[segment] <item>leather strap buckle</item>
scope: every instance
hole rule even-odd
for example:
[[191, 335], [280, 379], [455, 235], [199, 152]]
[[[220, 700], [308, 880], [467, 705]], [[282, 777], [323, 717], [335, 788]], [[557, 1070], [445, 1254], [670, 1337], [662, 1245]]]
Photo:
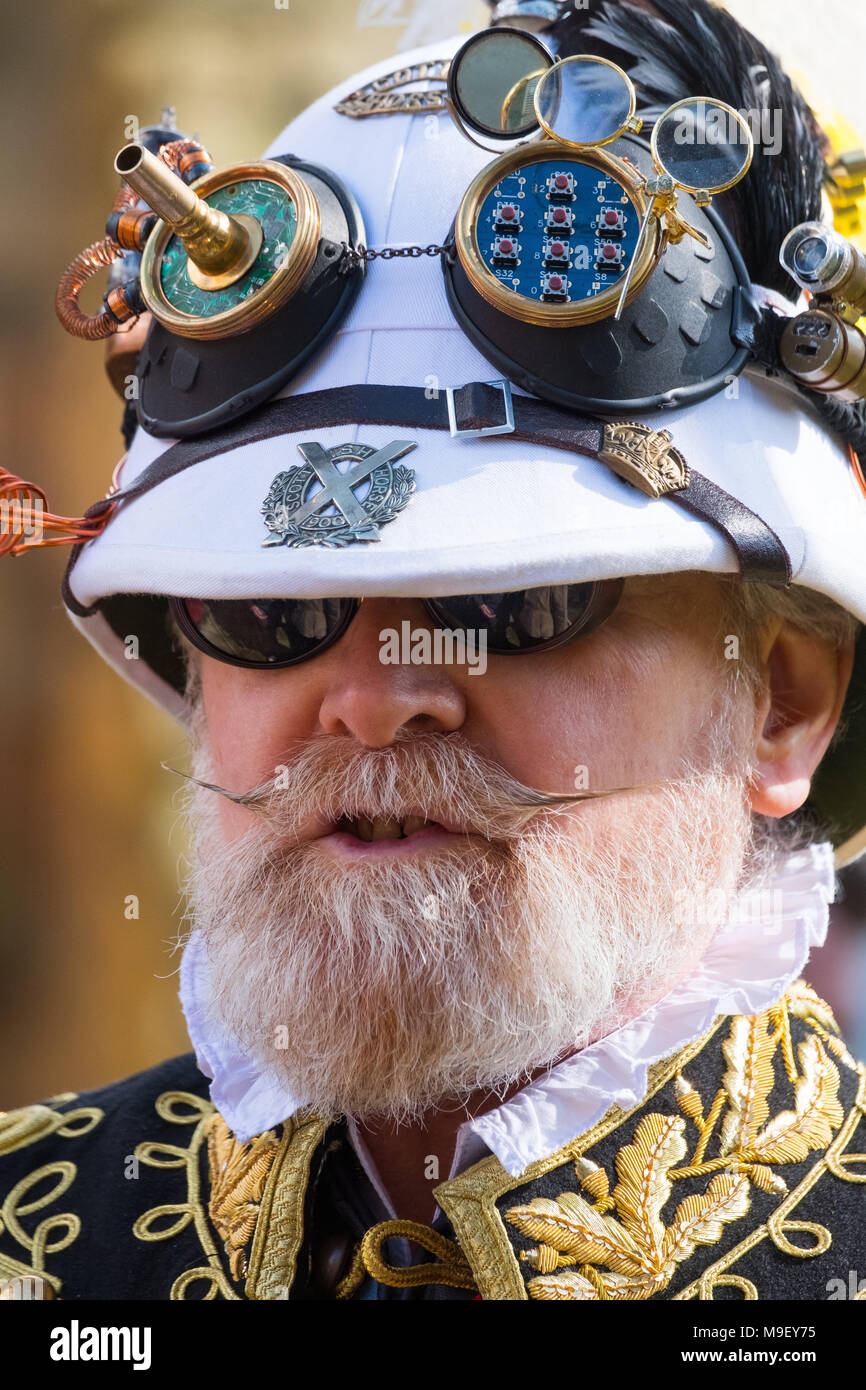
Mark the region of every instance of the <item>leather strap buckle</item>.
[[[515, 431], [514, 409], [510, 382], [506, 379], [499, 379], [481, 383], [465, 383], [461, 386], [445, 388], [450, 436], [463, 438], [482, 437], [511, 433]], [[483, 385], [501, 388], [503, 395], [505, 423], [498, 425], [475, 428], [461, 428], [457, 422], [455, 399], [455, 393], [464, 389], [468, 385]]]

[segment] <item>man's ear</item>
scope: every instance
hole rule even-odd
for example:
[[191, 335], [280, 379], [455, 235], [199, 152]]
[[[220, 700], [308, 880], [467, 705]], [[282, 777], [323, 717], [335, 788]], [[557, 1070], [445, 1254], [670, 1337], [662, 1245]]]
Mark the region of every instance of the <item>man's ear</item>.
[[831, 740], [840, 717], [855, 657], [853, 644], [840, 648], [779, 619], [764, 638], [761, 656], [766, 689], [757, 709], [758, 718], [753, 756], [754, 776], [750, 799], [753, 811], [773, 818], [790, 814], [804, 803], [809, 793], [811, 778]]

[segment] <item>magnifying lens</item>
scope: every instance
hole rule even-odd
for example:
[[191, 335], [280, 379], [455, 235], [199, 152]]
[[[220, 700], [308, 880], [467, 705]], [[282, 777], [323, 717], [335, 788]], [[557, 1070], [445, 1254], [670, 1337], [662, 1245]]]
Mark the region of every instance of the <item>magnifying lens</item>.
[[651, 135], [651, 176], [601, 147], [641, 131], [635, 87], [625, 71], [608, 59], [586, 53], [555, 61], [538, 39], [523, 31], [502, 29], [475, 35], [454, 58], [449, 78], [449, 109], [462, 129], [514, 140], [529, 136], [480, 172], [464, 196], [455, 223], [455, 248], [470, 285], [495, 309], [531, 324], [568, 327], [619, 314], [644, 286], [667, 246], [688, 234], [709, 248], [707, 234], [690, 224], [677, 211], [677, 189], [686, 190], [700, 206], [741, 179], [750, 166], [754, 146], [748, 125], [731, 106], [698, 96], [676, 102], [661, 115]]
[[[686, 233], [706, 244], [706, 238], [676, 213], [676, 190], [680, 189], [692, 195], [697, 206], [708, 206], [715, 195], [732, 187], [746, 174], [752, 162], [754, 145], [750, 128], [742, 116], [730, 105], [704, 97], [691, 97], [673, 104], [660, 115], [652, 131], [650, 147], [657, 174], [647, 182], [645, 191], [652, 195], [645, 211], [638, 238], [639, 249], [652, 219], [664, 217], [668, 241], [677, 241]], [[633, 262], [625, 277], [614, 317], [619, 318], [626, 303], [633, 272]]]
[[732, 106], [704, 97], [692, 97], [673, 104], [657, 120], [651, 136], [651, 151], [656, 168], [670, 176], [676, 186], [694, 195], [698, 205], [707, 205], [713, 196], [733, 186], [746, 174], [752, 162], [754, 144], [750, 128], [742, 116]]
[[537, 122], [548, 136], [565, 144], [581, 148], [606, 145], [627, 131], [638, 132], [642, 123], [635, 115], [636, 97], [634, 85], [623, 70], [607, 59], [589, 55], [576, 55], [552, 66], [536, 84], [534, 103]]

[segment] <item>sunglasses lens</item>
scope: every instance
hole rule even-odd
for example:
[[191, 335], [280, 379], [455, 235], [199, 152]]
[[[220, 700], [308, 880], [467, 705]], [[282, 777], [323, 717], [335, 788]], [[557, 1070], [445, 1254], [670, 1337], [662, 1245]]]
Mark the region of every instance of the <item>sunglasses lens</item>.
[[540, 587], [514, 592], [454, 596], [428, 601], [441, 621], [451, 627], [485, 631], [488, 651], [501, 654], [535, 650], [545, 646], [555, 646], [597, 626], [613, 611], [623, 584], [617, 580]]
[[182, 601], [183, 612], [195, 633], [218, 652], [232, 660], [260, 665], [276, 665], [304, 659], [333, 642], [344, 630], [358, 604], [352, 598], [280, 599], [214, 600], [186, 599]]

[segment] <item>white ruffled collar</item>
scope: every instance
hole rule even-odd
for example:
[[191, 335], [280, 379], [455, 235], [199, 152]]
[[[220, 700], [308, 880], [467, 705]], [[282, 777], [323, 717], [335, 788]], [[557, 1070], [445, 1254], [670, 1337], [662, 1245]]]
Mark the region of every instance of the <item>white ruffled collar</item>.
[[[626, 1111], [639, 1103], [646, 1091], [648, 1067], [701, 1037], [718, 1015], [759, 1013], [773, 1003], [800, 974], [812, 949], [824, 943], [835, 884], [832, 846], [822, 842], [784, 857], [773, 880], [756, 901], [747, 896], [721, 925], [699, 965], [666, 996], [629, 1023], [562, 1062], [500, 1106], [460, 1126], [457, 1152], [470, 1134], [482, 1140], [510, 1174], [518, 1177], [529, 1164], [549, 1155], [597, 1123], [614, 1103]], [[211, 1078], [211, 1099], [241, 1142], [284, 1121], [305, 1103], [272, 1078], [229, 1037], [205, 1021], [209, 990], [209, 964], [202, 935], [194, 931], [184, 951], [180, 973], [180, 998], [200, 1069]]]

